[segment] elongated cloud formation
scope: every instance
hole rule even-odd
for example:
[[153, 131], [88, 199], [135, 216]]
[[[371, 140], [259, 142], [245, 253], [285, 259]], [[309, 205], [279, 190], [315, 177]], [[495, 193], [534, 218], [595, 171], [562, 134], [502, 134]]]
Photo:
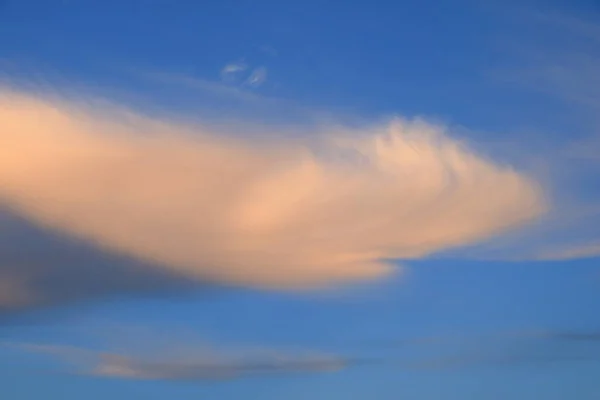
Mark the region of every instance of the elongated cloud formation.
[[380, 277], [392, 271], [384, 259], [421, 257], [440, 250], [478, 241], [539, 216], [546, 206], [534, 181], [508, 167], [498, 166], [470, 152], [466, 147], [446, 137], [441, 129], [422, 122], [395, 121], [367, 132], [353, 132], [336, 129], [319, 140], [302, 142], [283, 138], [277, 143], [218, 136], [192, 126], [150, 119], [127, 112], [112, 112], [88, 108], [52, 98], [6, 90], [0, 93], [0, 204], [38, 225], [91, 243], [103, 249], [163, 266], [173, 273], [197, 279], [233, 284], [278, 288], [299, 288]]
[[[598, 361], [599, 355], [584, 347], [577, 346], [575, 342], [600, 342], [600, 332], [575, 332], [540, 331], [535, 332], [510, 332], [487, 336], [468, 335], [461, 337], [416, 338], [394, 343], [384, 356], [370, 357], [353, 357], [315, 352], [293, 352], [270, 348], [255, 349], [238, 347], [233, 349], [225, 349], [183, 339], [172, 342], [149, 342], [150, 347], [141, 351], [113, 349], [109, 351], [79, 347], [48, 344], [0, 343], [6, 348], [24, 351], [34, 354], [49, 355], [61, 364], [74, 366], [74, 372], [101, 377], [127, 379], [158, 380], [183, 380], [200, 381], [232, 379], [262, 375], [277, 375], [295, 373], [311, 373], [334, 372], [353, 367], [384, 366], [409, 370], [452, 370], [472, 367], [530, 365], [541, 366], [551, 364]], [[417, 353], [409, 354], [395, 353], [394, 348], [398, 345], [410, 345]], [[563, 342], [564, 346], [556, 347], [556, 341]]]
[[600, 257], [600, 242], [595, 242], [587, 243], [564, 248], [555, 249], [551, 251], [545, 251], [536, 257], [540, 260], [554, 260], [558, 261], [585, 258], [591, 258]]
[[231, 379], [260, 375], [274, 375], [278, 374], [335, 372], [345, 368], [369, 363], [369, 360], [351, 359], [338, 356], [315, 354], [289, 354], [271, 351], [262, 354], [248, 355], [238, 354], [234, 356], [210, 352], [200, 352], [194, 348], [189, 348], [187, 357], [165, 357], [153, 355], [143, 357], [127, 354], [95, 351], [88, 349], [69, 346], [20, 344], [9, 346], [19, 348], [32, 353], [47, 354], [53, 356], [60, 362], [74, 365], [77, 373], [110, 378], [150, 380], [180, 380], [201, 381]]

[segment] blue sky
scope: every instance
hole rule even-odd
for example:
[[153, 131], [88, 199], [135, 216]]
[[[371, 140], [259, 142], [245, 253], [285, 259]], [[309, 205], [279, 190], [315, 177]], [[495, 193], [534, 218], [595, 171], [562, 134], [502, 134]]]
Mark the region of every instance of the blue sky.
[[400, 399], [596, 399], [600, 390], [600, 322], [597, 311], [600, 306], [600, 185], [600, 6], [594, 1], [497, 2], [493, 1], [305, 2], [250, 1], [208, 2], [177, 1], [7, 0], [0, 2], [0, 383], [8, 398], [115, 398]]

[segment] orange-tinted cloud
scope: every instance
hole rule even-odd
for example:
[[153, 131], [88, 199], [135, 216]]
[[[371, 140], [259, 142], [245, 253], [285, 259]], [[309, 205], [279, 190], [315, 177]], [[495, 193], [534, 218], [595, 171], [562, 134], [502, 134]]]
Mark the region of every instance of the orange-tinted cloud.
[[419, 258], [444, 249], [476, 242], [535, 218], [546, 209], [543, 197], [535, 181], [509, 167], [497, 165], [471, 152], [468, 148], [446, 136], [444, 129], [421, 122], [395, 121], [360, 132], [333, 129], [316, 142], [282, 138], [276, 143], [215, 134], [203, 128], [136, 115], [128, 111], [99, 109], [50, 97], [5, 90], [0, 93], [0, 201], [13, 212], [42, 227], [92, 243], [102, 249], [160, 265], [173, 273], [195, 279], [258, 287], [301, 288], [382, 277], [393, 270], [384, 259]]

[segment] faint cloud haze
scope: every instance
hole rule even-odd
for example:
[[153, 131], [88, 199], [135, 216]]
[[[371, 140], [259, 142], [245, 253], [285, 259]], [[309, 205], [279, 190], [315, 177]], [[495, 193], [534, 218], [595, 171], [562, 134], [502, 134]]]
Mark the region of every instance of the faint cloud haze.
[[145, 355], [110, 352], [70, 346], [39, 344], [4, 344], [13, 348], [22, 350], [35, 354], [48, 355], [61, 364], [73, 367], [73, 373], [109, 378], [151, 380], [178, 380], [201, 381], [236, 379], [253, 376], [298, 373], [314, 373], [333, 372], [353, 366], [361, 364], [361, 360], [346, 359], [342, 357], [311, 353], [288, 353], [274, 350], [261, 352], [253, 351], [222, 352], [206, 347], [201, 348], [191, 347], [187, 348], [186, 354], [168, 355], [156, 349]]
[[532, 11], [524, 6], [511, 14], [511, 23], [515, 23], [515, 31], [506, 32], [503, 37], [510, 49], [502, 66], [498, 66], [491, 75], [508, 85], [520, 95], [513, 98], [517, 101], [521, 95], [534, 96], [528, 101], [533, 111], [555, 116], [555, 120], [541, 116], [526, 117], [517, 130], [518, 136], [497, 139], [506, 145], [504, 152], [518, 161], [534, 162], [552, 197], [552, 211], [527, 229], [493, 242], [474, 246], [475, 251], [465, 252], [458, 251], [459, 257], [511, 261], [553, 261], [597, 257], [600, 253], [598, 246], [600, 219], [598, 204], [600, 145], [600, 71], [600, 25], [593, 14], [581, 15], [552, 11], [545, 7], [537, 11]]
[[257, 87], [261, 85], [266, 81], [267, 77], [267, 69], [264, 67], [258, 67], [252, 71], [251, 75], [247, 78], [246, 83], [248, 85], [253, 87]]
[[[49, 356], [62, 367], [72, 367], [65, 372], [108, 378], [146, 380], [175, 380], [202, 381], [225, 380], [270, 375], [335, 372], [350, 368], [388, 366], [407, 371], [424, 370], [439, 370], [452, 371], [471, 368], [491, 368], [530, 365], [541, 367], [556, 364], [588, 362], [597, 362], [600, 358], [599, 348], [580, 345], [587, 343], [593, 345], [600, 340], [599, 332], [578, 332], [541, 331], [537, 332], [515, 332], [486, 336], [477, 336], [425, 338], [418, 338], [388, 344], [385, 354], [374, 356], [341, 356], [312, 351], [295, 351], [271, 348], [233, 347], [225, 348], [186, 339], [175, 340], [171, 337], [156, 341], [146, 341], [141, 337], [136, 336], [136, 341], [146, 343], [148, 347], [128, 346], [124, 351], [121, 346], [107, 350], [103, 346], [91, 348], [64, 345], [31, 343], [2, 343], [4, 347], [33, 354]], [[398, 345], [411, 347], [409, 352], [396, 352]]]
[[[396, 267], [384, 260], [420, 258], [441, 250], [480, 241], [534, 219], [546, 210], [545, 198], [535, 181], [507, 166], [498, 165], [471, 152], [465, 145], [448, 137], [443, 128], [420, 121], [396, 120], [357, 132], [338, 128], [325, 129], [322, 138], [303, 141], [282, 136], [279, 141], [246, 140], [214, 133], [198, 127], [144, 117], [125, 110], [88, 107], [47, 95], [37, 95], [5, 89], [0, 93], [0, 205], [40, 227], [87, 243], [107, 252], [128, 256], [187, 279], [265, 288], [298, 289], [379, 278], [391, 273]], [[1, 283], [12, 288], [3, 292], [3, 303], [8, 304], [36, 294], [9, 275]]]
[[548, 250], [540, 254], [538, 258], [541, 260], [566, 260], [573, 259], [592, 258], [600, 256], [600, 242], [592, 242], [594, 243], [578, 244], [569, 247], [565, 247], [558, 249]]
[[242, 73], [248, 69], [248, 66], [243, 62], [233, 62], [227, 64], [222, 68], [220, 73], [221, 79], [225, 82], [229, 83], [233, 83], [239, 80]]
[[230, 84], [239, 84], [255, 88], [260, 86], [267, 80], [267, 68], [263, 66], [252, 67], [241, 60], [240, 62], [234, 62], [226, 64], [220, 71], [221, 80], [225, 83]]

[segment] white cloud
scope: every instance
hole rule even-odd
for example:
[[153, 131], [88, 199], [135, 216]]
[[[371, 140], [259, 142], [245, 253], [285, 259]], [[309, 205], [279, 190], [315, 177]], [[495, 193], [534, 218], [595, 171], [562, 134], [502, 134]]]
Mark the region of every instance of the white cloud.
[[247, 70], [248, 66], [243, 62], [233, 62], [227, 64], [221, 69], [220, 74], [222, 80], [229, 83], [233, 83], [240, 78], [240, 74]]
[[259, 68], [255, 68], [247, 79], [246, 84], [253, 87], [257, 87], [261, 85], [266, 81], [267, 77], [267, 69], [264, 67], [257, 67]]
[[38, 225], [83, 240], [99, 248], [163, 266], [166, 271], [192, 279], [258, 287], [283, 288], [304, 288], [383, 277], [395, 269], [384, 259], [419, 258], [441, 250], [480, 241], [539, 216], [547, 207], [535, 181], [507, 167], [495, 164], [472, 153], [468, 148], [446, 136], [443, 128], [424, 123], [398, 120], [358, 132], [331, 128], [321, 139], [304, 142], [283, 137], [276, 143], [222, 136], [201, 128], [119, 112], [88, 108], [47, 96], [36, 96], [5, 90], [0, 94], [0, 201], [11, 210]]

